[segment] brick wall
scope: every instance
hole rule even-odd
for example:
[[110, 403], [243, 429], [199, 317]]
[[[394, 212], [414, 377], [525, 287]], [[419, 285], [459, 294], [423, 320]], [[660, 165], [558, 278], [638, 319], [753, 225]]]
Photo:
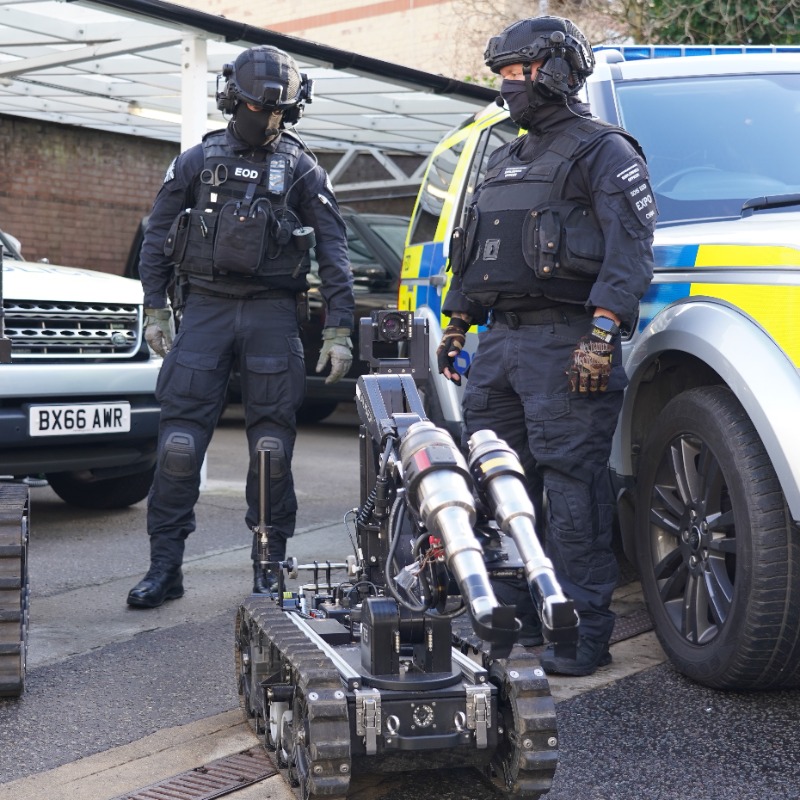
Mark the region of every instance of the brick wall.
[[[133, 238], [143, 216], [149, 212], [168, 165], [179, 151], [179, 144], [0, 115], [0, 228], [20, 240], [24, 256], [31, 261], [47, 259], [54, 264], [83, 267], [119, 274], [124, 271]], [[415, 195], [395, 197], [362, 196], [356, 191], [341, 196], [340, 201], [356, 210], [411, 215]], [[376, 161], [367, 166], [354, 165], [347, 175], [348, 181], [377, 180]], [[330, 170], [341, 154], [317, 151], [320, 163]], [[409, 172], [418, 164], [419, 156], [410, 156]]]
[[21, 240], [25, 257], [31, 260], [46, 258], [52, 263], [86, 267], [112, 273], [123, 272], [133, 236], [142, 216], [148, 213], [169, 163], [179, 150], [178, 144], [0, 115], [0, 227]]

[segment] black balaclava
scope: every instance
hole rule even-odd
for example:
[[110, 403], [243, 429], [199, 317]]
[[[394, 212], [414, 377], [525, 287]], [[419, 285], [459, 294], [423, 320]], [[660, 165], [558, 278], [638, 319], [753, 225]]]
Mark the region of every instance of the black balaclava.
[[236, 109], [233, 125], [234, 131], [238, 138], [255, 148], [263, 146], [274, 140], [280, 132], [280, 124], [283, 115], [281, 111], [275, 111], [271, 109], [261, 109], [253, 112], [245, 103], [239, 103]]
[[502, 79], [500, 93], [508, 108], [510, 116], [515, 124], [527, 130], [533, 126], [535, 112], [545, 104], [564, 104], [566, 99], [544, 88], [535, 81], [530, 80], [531, 64], [525, 64], [523, 68], [524, 80], [516, 80]]

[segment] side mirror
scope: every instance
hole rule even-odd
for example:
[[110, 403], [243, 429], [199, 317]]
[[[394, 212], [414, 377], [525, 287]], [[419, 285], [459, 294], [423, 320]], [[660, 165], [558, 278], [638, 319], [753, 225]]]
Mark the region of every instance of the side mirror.
[[390, 281], [390, 277], [388, 272], [383, 266], [376, 264], [357, 264], [352, 266], [352, 271], [355, 283], [362, 285], [368, 285], [384, 284]]

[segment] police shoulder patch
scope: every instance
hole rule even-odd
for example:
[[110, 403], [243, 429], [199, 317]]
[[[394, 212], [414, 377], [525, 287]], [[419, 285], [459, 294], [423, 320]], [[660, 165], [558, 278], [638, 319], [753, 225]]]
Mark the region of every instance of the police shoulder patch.
[[175, 168], [177, 157], [172, 160], [165, 174], [163, 182], [166, 183], [174, 179], [175, 177]]
[[632, 210], [642, 225], [652, 228], [656, 215], [656, 205], [644, 163], [638, 159], [633, 159], [615, 172], [611, 180], [616, 187], [624, 192]]

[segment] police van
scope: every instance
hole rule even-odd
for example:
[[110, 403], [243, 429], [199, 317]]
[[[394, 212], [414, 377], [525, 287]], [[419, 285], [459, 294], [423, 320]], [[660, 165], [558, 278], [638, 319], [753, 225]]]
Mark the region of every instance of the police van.
[[[636, 566], [658, 638], [677, 670], [713, 688], [794, 687], [800, 684], [800, 378], [800, 160], [796, 141], [800, 123], [800, 48], [627, 46], [595, 49], [597, 64], [585, 87], [594, 114], [629, 130], [644, 147], [659, 211], [655, 245], [655, 277], [641, 304], [638, 323], [622, 345], [629, 381], [611, 456], [610, 475], [617, 491], [619, 525], [625, 552]], [[431, 365], [444, 323], [440, 308], [449, 284], [449, 242], [484, 173], [490, 152], [519, 134], [505, 109], [494, 103], [443, 139], [431, 156], [409, 228], [397, 306], [429, 321]], [[461, 428], [460, 389], [433, 370], [422, 390], [430, 417], [458, 436]], [[477, 346], [477, 327], [471, 328], [456, 367], [466, 376]]]

